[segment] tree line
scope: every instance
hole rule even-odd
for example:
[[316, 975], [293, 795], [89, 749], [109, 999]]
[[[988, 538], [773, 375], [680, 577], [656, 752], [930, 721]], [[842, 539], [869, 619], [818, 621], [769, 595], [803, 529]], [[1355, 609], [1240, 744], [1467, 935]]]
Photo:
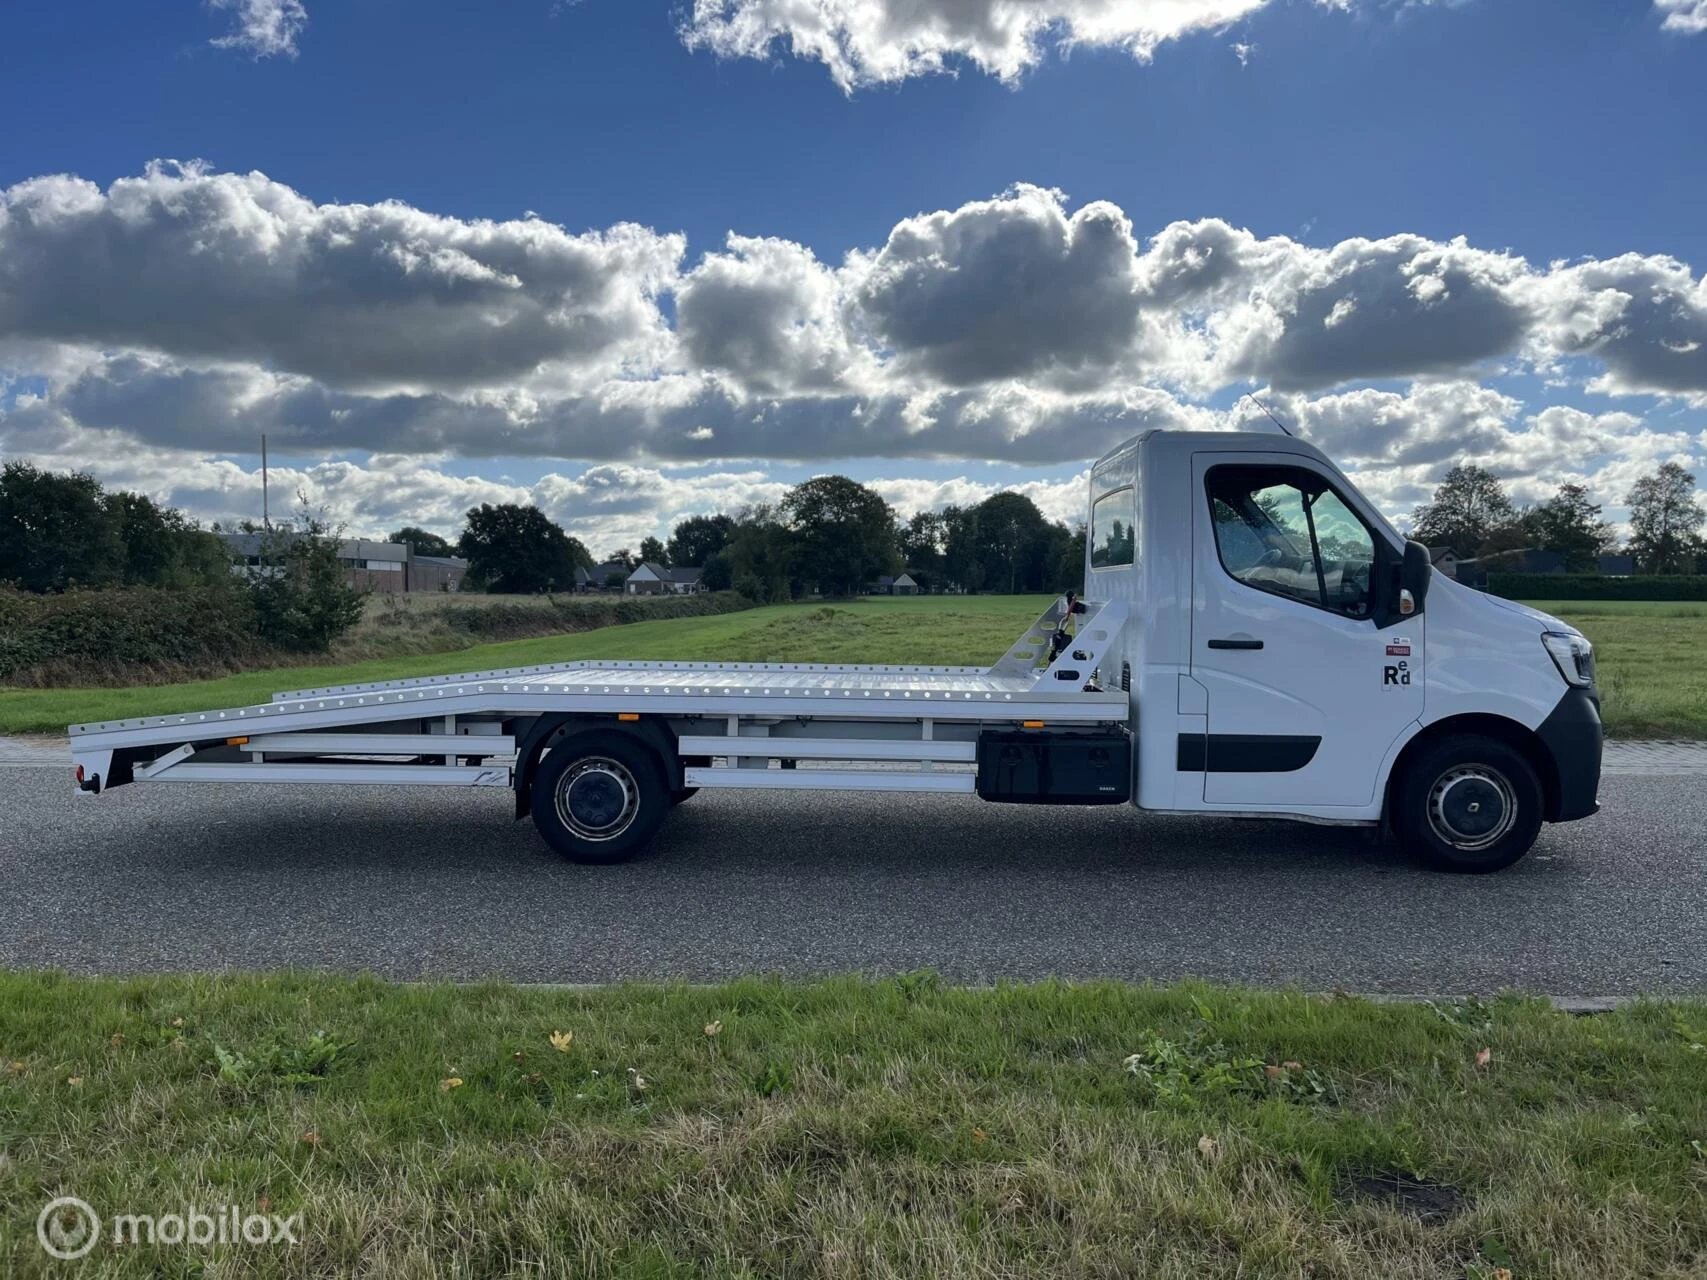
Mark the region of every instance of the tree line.
[[257, 572], [234, 574], [232, 552], [223, 539], [180, 512], [134, 492], [106, 490], [92, 475], [45, 471], [19, 460], [0, 465], [0, 584], [40, 595], [74, 589], [163, 588], [195, 593], [200, 608], [238, 620], [265, 643], [294, 652], [324, 652], [360, 619], [364, 594], [349, 585], [339, 558], [340, 534], [303, 502], [298, 518], [289, 529], [253, 530], [260, 539]]
[[648, 536], [635, 552], [623, 546], [596, 560], [585, 545], [535, 507], [521, 504], [484, 504], [470, 510], [456, 543], [412, 526], [393, 532], [391, 540], [412, 543], [418, 554], [459, 554], [469, 560], [469, 584], [491, 591], [528, 593], [570, 589], [577, 568], [591, 572], [600, 564], [620, 566], [595, 586], [615, 586], [640, 563], [701, 568], [707, 589], [732, 589], [760, 602], [780, 602], [812, 594], [847, 596], [863, 592], [881, 576], [909, 572], [921, 589], [1045, 593], [1079, 585], [1082, 575], [1084, 533], [1047, 519], [1028, 496], [1001, 491], [976, 504], [920, 513], [904, 521], [878, 493], [846, 476], [815, 477], [791, 488], [777, 504], [752, 504], [732, 514], [697, 515], [678, 522], [666, 540]]
[[[1563, 483], [1552, 497], [1531, 506], [1514, 503], [1493, 473], [1475, 464], [1454, 465], [1429, 502], [1415, 509], [1411, 537], [1434, 547], [1448, 547], [1462, 559], [1485, 557], [1528, 548], [1558, 553], [1567, 572], [1593, 572], [1601, 555], [1620, 550], [1620, 537], [1581, 484]], [[1630, 512], [1630, 537], [1626, 548], [1639, 572], [1647, 574], [1693, 573], [1707, 546], [1701, 532], [1707, 513], [1694, 497], [1695, 477], [1677, 462], [1665, 462], [1652, 474], [1638, 479], [1624, 498]]]

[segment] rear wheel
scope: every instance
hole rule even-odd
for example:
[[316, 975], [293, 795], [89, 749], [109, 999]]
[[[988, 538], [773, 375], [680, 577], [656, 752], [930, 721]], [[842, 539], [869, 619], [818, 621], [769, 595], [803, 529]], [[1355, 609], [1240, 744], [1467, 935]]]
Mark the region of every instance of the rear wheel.
[[531, 788], [530, 805], [535, 827], [553, 848], [572, 861], [587, 864], [611, 864], [632, 858], [649, 844], [673, 800], [655, 756], [643, 745], [626, 735], [595, 733], [574, 736], [554, 744], [545, 755]]
[[1425, 749], [1408, 767], [1397, 788], [1395, 820], [1398, 831], [1409, 850], [1435, 867], [1462, 872], [1490, 872], [1514, 864], [1532, 847], [1542, 824], [1543, 791], [1534, 769], [1520, 751], [1496, 739], [1467, 734], [1451, 736]]

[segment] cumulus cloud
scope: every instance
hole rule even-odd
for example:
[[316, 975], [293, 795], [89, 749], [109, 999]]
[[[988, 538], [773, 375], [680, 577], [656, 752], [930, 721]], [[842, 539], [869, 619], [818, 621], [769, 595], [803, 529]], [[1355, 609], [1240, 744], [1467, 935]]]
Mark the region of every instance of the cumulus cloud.
[[1628, 254], [1616, 258], [1555, 267], [1530, 288], [1543, 321], [1536, 338], [1542, 350], [1565, 355], [1592, 355], [1604, 365], [1604, 373], [1592, 384], [1593, 389], [1616, 393], [1684, 394], [1707, 391], [1707, 276], [1695, 279], [1686, 265], [1671, 257]]
[[766, 58], [779, 49], [824, 64], [843, 91], [952, 70], [960, 60], [1011, 84], [1040, 61], [1048, 48], [1096, 47], [1121, 49], [1146, 62], [1160, 44], [1196, 31], [1220, 28], [1262, 7], [1268, 0], [695, 0], [680, 29], [686, 46], [726, 57]]
[[186, 461], [252, 453], [262, 431], [279, 454], [330, 459], [316, 482], [384, 511], [389, 501], [459, 512], [469, 493], [435, 461], [424, 479], [399, 461], [380, 468], [358, 459], [571, 458], [594, 469], [533, 499], [635, 529], [665, 508], [618, 509], [619, 479], [691, 465], [749, 477], [754, 459], [815, 465], [857, 458], [1001, 461], [1032, 469], [1080, 463], [1143, 429], [1210, 429], [1258, 419], [1251, 405], [1226, 409], [1250, 388], [1399, 505], [1457, 458], [1475, 456], [1537, 483], [1571, 464], [1622, 475], [1623, 458], [1695, 457], [1707, 432], [1653, 432], [1628, 402], [1579, 419], [1481, 383], [1489, 377], [1532, 373], [1579, 396], [1655, 399], [1686, 423], [1707, 404], [1707, 284], [1687, 263], [1655, 254], [1536, 264], [1505, 250], [1400, 233], [1316, 247], [1209, 219], [1169, 224], [1145, 239], [1119, 207], [1035, 186], [901, 219], [881, 242], [829, 256], [788, 240], [735, 232], [690, 263], [681, 235], [629, 225], [573, 233], [543, 220], [467, 221], [404, 206], [323, 204], [267, 178], [164, 163], [104, 189], [71, 175], [33, 178], [0, 193], [0, 450], [43, 457], [147, 453], [198, 475], [195, 510], [217, 511], [233, 464]]
[[1094, 202], [1067, 216], [1061, 193], [1023, 185], [1000, 198], [901, 221], [878, 253], [857, 262], [850, 304], [883, 348], [893, 353], [900, 365], [956, 387], [1018, 377], [1047, 381], [1121, 363], [1137, 338], [1136, 244], [1127, 215], [1111, 203]]
[[210, 41], [214, 46], [246, 52], [256, 59], [274, 56], [293, 58], [297, 55], [297, 39], [307, 24], [308, 14], [301, 0], [207, 0], [211, 10], [231, 12], [232, 27], [228, 34]]
[[1662, 29], [1687, 34], [1707, 33], [1707, 0], [1654, 0], [1655, 9], [1663, 15]]
[[616, 372], [629, 360], [655, 361], [666, 332], [656, 296], [672, 284], [685, 241], [626, 224], [577, 236], [542, 220], [472, 221], [436, 216], [396, 202], [373, 205], [318, 204], [260, 174], [216, 174], [192, 165], [154, 164], [140, 177], [121, 179], [105, 191], [87, 180], [61, 175], [30, 179], [0, 193], [0, 334], [152, 349], [187, 356], [252, 361], [341, 388], [390, 389], [500, 385], [556, 367], [570, 374]]

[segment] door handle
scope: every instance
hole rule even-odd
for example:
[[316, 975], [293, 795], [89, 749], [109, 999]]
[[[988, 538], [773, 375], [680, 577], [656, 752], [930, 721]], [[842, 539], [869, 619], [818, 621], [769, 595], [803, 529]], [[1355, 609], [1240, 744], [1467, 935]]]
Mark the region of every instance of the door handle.
[[1212, 638], [1207, 641], [1207, 647], [1211, 649], [1228, 650], [1262, 650], [1265, 643], [1260, 639], [1246, 638]]

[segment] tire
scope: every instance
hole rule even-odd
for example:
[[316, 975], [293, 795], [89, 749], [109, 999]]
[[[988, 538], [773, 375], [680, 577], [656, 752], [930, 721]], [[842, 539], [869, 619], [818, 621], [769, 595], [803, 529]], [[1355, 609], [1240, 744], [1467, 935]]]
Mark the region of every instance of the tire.
[[671, 794], [671, 805], [676, 805], [684, 802], [697, 794], [700, 788], [696, 787], [685, 787], [674, 790]]
[[1429, 746], [1408, 765], [1395, 791], [1395, 827], [1407, 849], [1423, 861], [1439, 869], [1482, 874], [1508, 867], [1524, 856], [1534, 844], [1543, 821], [1544, 794], [1534, 768], [1518, 750], [1496, 739], [1463, 733]]
[[643, 744], [624, 734], [587, 733], [560, 740], [549, 748], [533, 781], [530, 798], [531, 816], [540, 835], [561, 855], [577, 864], [608, 865], [628, 860], [647, 848], [671, 805], [671, 793], [655, 755]]

